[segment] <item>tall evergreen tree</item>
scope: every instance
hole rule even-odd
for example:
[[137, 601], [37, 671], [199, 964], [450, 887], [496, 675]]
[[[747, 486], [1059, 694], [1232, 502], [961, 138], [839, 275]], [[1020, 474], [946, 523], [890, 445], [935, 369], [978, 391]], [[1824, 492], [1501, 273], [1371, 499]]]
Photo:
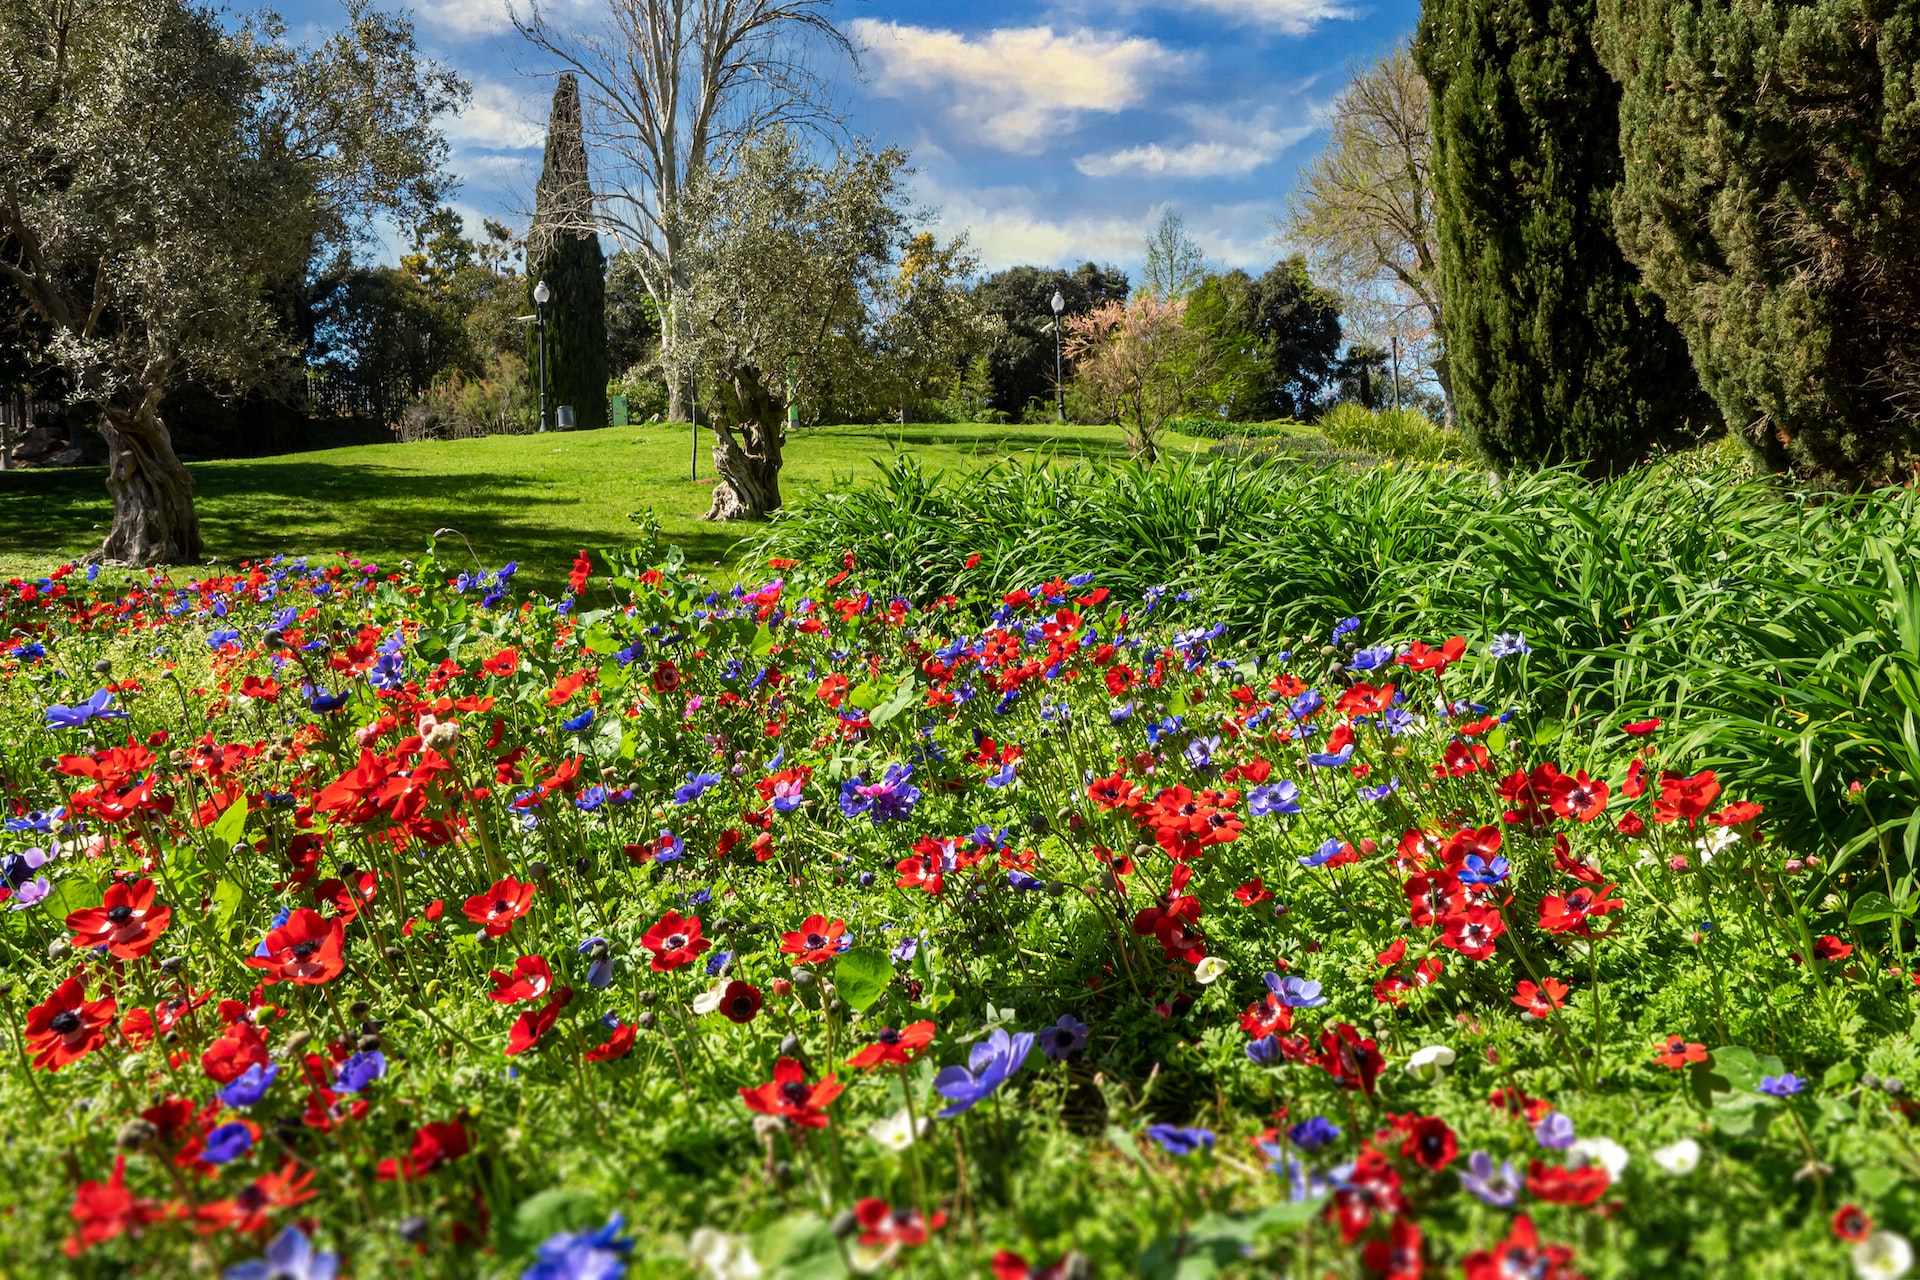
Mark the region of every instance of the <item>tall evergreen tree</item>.
[[1920, 455], [1920, 166], [1920, 5], [1913, 0], [1603, 0], [1596, 44], [1623, 91], [1620, 134], [1627, 165], [1615, 211], [1620, 241], [1684, 332], [1704, 381], [1735, 430], [1769, 466], [1841, 489], [1910, 480]]
[[1447, 310], [1446, 347], [1461, 426], [1497, 468], [1577, 461], [1597, 475], [1613, 473], [1648, 456], [1659, 445], [1689, 443], [1718, 422], [1712, 403], [1701, 390], [1683, 341], [1613, 240], [1610, 203], [1622, 169], [1617, 141], [1618, 89], [1605, 77], [1590, 40], [1596, 0], [1427, 0], [1416, 41], [1415, 55], [1430, 87], [1442, 292]]
[[[542, 173], [536, 191], [536, 209], [528, 240], [528, 309], [533, 310], [531, 291], [543, 279], [551, 292], [546, 321], [547, 386], [550, 406], [572, 405], [580, 430], [606, 426], [608, 359], [605, 307], [605, 257], [599, 244], [576, 77], [570, 72], [559, 75], [552, 105]], [[538, 386], [538, 332], [529, 334], [529, 371]]]

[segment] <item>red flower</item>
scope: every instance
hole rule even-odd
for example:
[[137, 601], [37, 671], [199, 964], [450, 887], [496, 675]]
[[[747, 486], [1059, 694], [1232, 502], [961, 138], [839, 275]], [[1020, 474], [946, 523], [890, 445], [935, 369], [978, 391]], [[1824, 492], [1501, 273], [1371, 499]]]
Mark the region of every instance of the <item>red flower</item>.
[[322, 984], [338, 976], [344, 969], [344, 924], [338, 919], [327, 920], [308, 907], [293, 910], [284, 924], [268, 933], [263, 945], [266, 954], [246, 957], [245, 965], [269, 971], [266, 983], [286, 981], [301, 985]]
[[257, 1025], [244, 1016], [229, 1023], [222, 1034], [201, 1054], [200, 1063], [204, 1073], [219, 1085], [230, 1084], [254, 1065], [265, 1067], [270, 1061], [265, 1035]]
[[1319, 1063], [1344, 1089], [1361, 1089], [1371, 1097], [1375, 1081], [1384, 1067], [1384, 1059], [1378, 1050], [1376, 1041], [1370, 1038], [1363, 1039], [1351, 1024], [1341, 1023], [1321, 1033]]
[[1416, 671], [1429, 671], [1442, 672], [1449, 665], [1463, 656], [1465, 651], [1465, 639], [1457, 636], [1450, 639], [1438, 649], [1431, 648], [1423, 642], [1414, 642], [1406, 653], [1399, 656], [1397, 662]]
[[1630, 811], [1621, 816], [1615, 824], [1618, 832], [1622, 835], [1628, 837], [1634, 837], [1643, 834], [1646, 829], [1645, 822], [1638, 813]]
[[1574, 1274], [1566, 1268], [1574, 1256], [1572, 1249], [1559, 1245], [1540, 1246], [1531, 1218], [1522, 1214], [1515, 1221], [1506, 1239], [1489, 1251], [1477, 1251], [1464, 1258], [1465, 1280], [1510, 1280], [1517, 1276], [1535, 1280], [1575, 1280]]
[[815, 914], [806, 918], [797, 930], [783, 933], [781, 952], [798, 956], [800, 963], [822, 963], [833, 958], [837, 954], [839, 941], [846, 932], [845, 921], [837, 919], [830, 921], [823, 915]]
[[1366, 1230], [1375, 1212], [1398, 1216], [1405, 1207], [1400, 1178], [1384, 1157], [1369, 1144], [1364, 1143], [1346, 1185], [1337, 1191], [1327, 1212], [1338, 1224], [1344, 1241], [1350, 1245]]
[[995, 1280], [1064, 1280], [1069, 1257], [1063, 1257], [1051, 1266], [1044, 1268], [1029, 1264], [1023, 1255], [1008, 1250], [999, 1250], [991, 1257], [990, 1264]]
[[1564, 895], [1546, 895], [1540, 904], [1539, 927], [1549, 933], [1574, 933], [1582, 937], [1590, 935], [1589, 920], [1623, 908], [1623, 903], [1607, 896], [1615, 886], [1610, 884], [1597, 889], [1585, 884]]
[[828, 1118], [824, 1110], [844, 1089], [831, 1074], [810, 1087], [805, 1081], [803, 1067], [793, 1059], [781, 1056], [777, 1061], [771, 1081], [756, 1087], [739, 1089], [740, 1095], [749, 1109], [761, 1114], [781, 1116], [798, 1126], [817, 1129], [826, 1127]]
[[1664, 1043], [1658, 1047], [1655, 1063], [1669, 1069], [1678, 1070], [1690, 1063], [1706, 1062], [1709, 1056], [1706, 1047], [1702, 1044], [1686, 1042], [1681, 1036], [1668, 1036]]
[[1635, 799], [1644, 794], [1646, 787], [1646, 764], [1644, 759], [1636, 758], [1629, 764], [1626, 776], [1621, 788], [1622, 794], [1629, 799]]
[[1824, 935], [1816, 938], [1813, 947], [1813, 953], [1818, 960], [1830, 963], [1839, 961], [1852, 954], [1854, 948], [1833, 935]]
[[585, 550], [579, 550], [568, 579], [568, 593], [578, 597], [583, 591], [591, 573], [591, 561]]
[[1240, 1020], [1240, 1025], [1249, 1037], [1256, 1040], [1291, 1029], [1292, 1009], [1283, 1002], [1277, 993], [1268, 992], [1264, 997], [1248, 1006]]
[[1499, 910], [1477, 904], [1448, 912], [1441, 920], [1444, 930], [1439, 943], [1474, 960], [1485, 960], [1495, 952], [1497, 940], [1507, 929]]
[[25, 1035], [27, 1049], [32, 1055], [32, 1065], [37, 1069], [52, 1071], [86, 1056], [101, 1045], [117, 1011], [117, 1001], [110, 997], [88, 1002], [84, 997], [86, 978], [77, 972], [53, 990], [43, 1002], [28, 1010]]
[[588, 1062], [610, 1061], [625, 1056], [631, 1049], [636, 1039], [637, 1029], [634, 1024], [628, 1023], [616, 1027], [605, 1042], [588, 1050], [585, 1057]]
[[937, 1210], [930, 1221], [924, 1218], [918, 1210], [909, 1206], [891, 1207], [884, 1199], [866, 1198], [855, 1203], [854, 1216], [863, 1230], [858, 1242], [870, 1246], [918, 1246], [927, 1243], [930, 1231], [938, 1231], [947, 1221], [945, 1213]]
[[1550, 976], [1538, 985], [1528, 979], [1518, 982], [1512, 1002], [1541, 1020], [1549, 1018], [1554, 1010], [1564, 1007], [1569, 988]]
[[657, 662], [650, 677], [650, 686], [654, 692], [662, 694], [674, 692], [679, 688], [681, 679], [679, 671], [673, 662], [664, 659]]
[[940, 896], [944, 887], [944, 871], [938, 857], [908, 856], [897, 863], [896, 870], [900, 873], [896, 881], [896, 886], [904, 889], [916, 888], [931, 896]]
[[1537, 1159], [1530, 1161], [1526, 1184], [1527, 1190], [1537, 1199], [1556, 1204], [1586, 1206], [1594, 1204], [1611, 1184], [1611, 1176], [1603, 1166], [1596, 1164], [1585, 1165], [1578, 1168], [1550, 1167]]
[[464, 904], [464, 913], [470, 921], [482, 925], [488, 936], [497, 938], [507, 933], [515, 921], [529, 910], [535, 891], [534, 884], [520, 882], [511, 875], [496, 882], [486, 891], [468, 898]]
[[482, 660], [481, 666], [484, 672], [490, 676], [501, 677], [512, 675], [519, 667], [519, 654], [514, 648], [503, 648], [491, 656]]
[[1712, 825], [1726, 827], [1740, 826], [1757, 818], [1764, 812], [1762, 805], [1749, 801], [1740, 801], [1729, 804], [1724, 810], [1708, 815], [1707, 820]]
[[311, 1169], [302, 1174], [294, 1161], [289, 1160], [277, 1171], [263, 1175], [249, 1183], [232, 1198], [204, 1204], [192, 1211], [200, 1225], [195, 1229], [204, 1234], [225, 1230], [244, 1235], [263, 1230], [269, 1225], [270, 1211], [303, 1203], [314, 1198], [318, 1193], [308, 1189], [316, 1174]]
[[489, 976], [494, 985], [493, 990], [487, 993], [490, 1000], [503, 1004], [513, 1004], [539, 999], [554, 985], [549, 963], [539, 955], [518, 957], [511, 974], [498, 969], [490, 970]]
[[1275, 895], [1263, 885], [1262, 878], [1256, 877], [1234, 889], [1233, 896], [1244, 905], [1253, 906], [1270, 899]]
[[[1545, 784], [1539, 788], [1549, 797], [1554, 812], [1561, 817], [1586, 822], [1598, 817], [1605, 809], [1609, 791], [1606, 783], [1602, 780], [1590, 778], [1584, 769], [1572, 775], [1567, 775], [1555, 769], [1541, 781]], [[1543, 770], [1552, 767], [1542, 765]]]
[[1872, 1230], [1872, 1218], [1853, 1204], [1844, 1204], [1834, 1213], [1831, 1224], [1834, 1235], [1843, 1240], [1856, 1243], [1867, 1239]]
[[75, 1258], [92, 1246], [107, 1242], [129, 1232], [137, 1235], [143, 1226], [169, 1217], [170, 1210], [154, 1201], [136, 1198], [125, 1186], [125, 1158], [118, 1156], [109, 1182], [86, 1181], [77, 1188], [70, 1213], [77, 1231], [64, 1242], [64, 1253]]
[[931, 1041], [935, 1033], [935, 1025], [930, 1021], [920, 1021], [898, 1030], [888, 1027], [879, 1031], [874, 1042], [862, 1048], [848, 1060], [850, 1066], [864, 1070], [884, 1064], [908, 1065]]
[[71, 943], [76, 949], [105, 946], [109, 955], [119, 959], [137, 959], [145, 956], [170, 923], [170, 908], [155, 903], [155, 886], [150, 879], [142, 878], [130, 884], [116, 883], [108, 886], [101, 906], [73, 911], [66, 916], [66, 925], [75, 932]]
[[1389, 1239], [1372, 1241], [1363, 1249], [1362, 1260], [1368, 1268], [1389, 1280], [1420, 1280], [1423, 1274], [1422, 1235], [1417, 1225], [1410, 1218], [1400, 1217], [1393, 1222]]
[[744, 1024], [752, 1021], [763, 1006], [763, 997], [759, 989], [744, 981], [735, 979], [730, 982], [722, 994], [718, 1010], [721, 1014], [737, 1024]]
[[1658, 718], [1650, 718], [1644, 720], [1624, 723], [1621, 727], [1622, 732], [1630, 736], [1645, 736], [1657, 730], [1663, 722]]
[[415, 1180], [436, 1169], [448, 1161], [464, 1156], [470, 1149], [470, 1138], [463, 1124], [458, 1120], [425, 1124], [416, 1133], [405, 1161], [389, 1158], [377, 1165], [376, 1176], [379, 1181]]
[[1434, 1171], [1443, 1170], [1458, 1155], [1458, 1146], [1455, 1134], [1443, 1120], [1435, 1116], [1407, 1117], [1399, 1126], [1406, 1135], [1400, 1149], [1400, 1155], [1414, 1160], [1425, 1168]]
[[1690, 777], [1664, 771], [1660, 777], [1660, 793], [1655, 802], [1655, 821], [1665, 823], [1685, 818], [1690, 826], [1708, 810], [1720, 792], [1720, 783], [1712, 770], [1704, 770]]
[[505, 1052], [506, 1056], [513, 1057], [535, 1047], [571, 1001], [574, 992], [571, 987], [563, 985], [556, 988], [547, 1003], [540, 1008], [522, 1013], [515, 1021], [510, 1030], [509, 1042]]
[[650, 966], [653, 971], [667, 972], [688, 964], [700, 953], [710, 948], [711, 941], [701, 936], [701, 925], [698, 917], [684, 917], [669, 909], [642, 938], [642, 944], [653, 953]]

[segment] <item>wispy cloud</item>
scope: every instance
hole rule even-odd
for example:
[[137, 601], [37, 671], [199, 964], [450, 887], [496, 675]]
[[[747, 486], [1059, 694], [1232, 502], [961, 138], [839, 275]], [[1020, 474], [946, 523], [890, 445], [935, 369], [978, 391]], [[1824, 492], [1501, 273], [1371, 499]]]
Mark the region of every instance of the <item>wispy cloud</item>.
[[1178, 144], [1148, 143], [1080, 157], [1075, 163], [1077, 170], [1090, 177], [1102, 178], [1126, 175], [1191, 179], [1247, 174], [1275, 160], [1288, 148], [1312, 135], [1320, 126], [1311, 121], [1280, 126], [1273, 124], [1274, 112], [1270, 109], [1258, 113], [1250, 120], [1201, 111], [1186, 112], [1197, 137]]
[[460, 148], [492, 152], [524, 150], [543, 147], [545, 131], [544, 120], [549, 91], [530, 81], [524, 87], [471, 76], [472, 100], [463, 112], [443, 119], [440, 126], [450, 142]]
[[1051, 26], [994, 29], [976, 35], [861, 18], [852, 24], [853, 35], [868, 49], [878, 72], [874, 88], [883, 95], [900, 98], [940, 91], [949, 96], [949, 113], [979, 141], [1010, 152], [1040, 152], [1051, 139], [1072, 130], [1082, 113], [1117, 113], [1144, 100], [1154, 79], [1185, 66], [1190, 59], [1147, 38], [1101, 34], [1085, 29], [1057, 33]]
[[1305, 34], [1323, 21], [1359, 17], [1360, 9], [1332, 0], [1139, 0], [1142, 5], [1184, 11], [1199, 10], [1219, 15], [1231, 21], [1269, 27], [1291, 35]]
[[414, 0], [412, 7], [421, 21], [439, 31], [458, 36], [480, 36], [498, 33], [509, 27], [507, 0]]

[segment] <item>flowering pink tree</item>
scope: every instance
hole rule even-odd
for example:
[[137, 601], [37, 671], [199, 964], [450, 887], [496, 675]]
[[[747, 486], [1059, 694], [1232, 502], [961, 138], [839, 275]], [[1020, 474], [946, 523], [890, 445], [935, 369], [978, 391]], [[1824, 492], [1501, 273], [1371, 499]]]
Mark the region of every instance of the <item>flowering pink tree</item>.
[[1125, 303], [1109, 302], [1079, 316], [1068, 317], [1066, 353], [1077, 365], [1076, 384], [1103, 415], [1121, 424], [1134, 458], [1150, 462], [1157, 456], [1157, 439], [1167, 420], [1185, 409], [1213, 380], [1216, 356], [1208, 334], [1187, 322], [1186, 299], [1165, 300], [1143, 293]]

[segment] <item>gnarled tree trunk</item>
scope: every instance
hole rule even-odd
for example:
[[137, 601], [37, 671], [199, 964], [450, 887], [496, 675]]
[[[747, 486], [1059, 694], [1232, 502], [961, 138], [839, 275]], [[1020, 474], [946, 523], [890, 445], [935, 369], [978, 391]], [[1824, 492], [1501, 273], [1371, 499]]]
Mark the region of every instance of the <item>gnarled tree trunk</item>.
[[731, 391], [711, 418], [715, 439], [713, 458], [719, 479], [707, 520], [762, 520], [781, 505], [779, 481], [784, 441], [784, 408], [753, 369], [738, 369], [731, 378]]
[[107, 487], [114, 503], [113, 523], [102, 546], [93, 557], [109, 563], [135, 565], [194, 563], [204, 550], [193, 500], [193, 479], [173, 451], [170, 436], [158, 413], [159, 388], [140, 394], [128, 393], [103, 402], [100, 428], [109, 448]]

